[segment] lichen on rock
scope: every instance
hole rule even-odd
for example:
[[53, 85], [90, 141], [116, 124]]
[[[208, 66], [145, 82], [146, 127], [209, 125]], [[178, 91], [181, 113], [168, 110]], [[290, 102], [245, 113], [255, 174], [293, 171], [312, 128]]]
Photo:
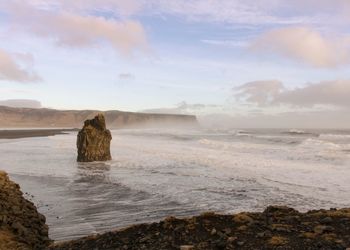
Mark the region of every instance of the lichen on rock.
[[105, 161], [111, 160], [110, 147], [110, 142], [112, 138], [110, 131], [106, 129], [105, 118], [103, 114], [98, 114], [95, 118], [90, 120], [85, 120], [83, 128], [79, 132], [77, 138], [77, 146], [78, 154], [77, 161], [80, 162]]

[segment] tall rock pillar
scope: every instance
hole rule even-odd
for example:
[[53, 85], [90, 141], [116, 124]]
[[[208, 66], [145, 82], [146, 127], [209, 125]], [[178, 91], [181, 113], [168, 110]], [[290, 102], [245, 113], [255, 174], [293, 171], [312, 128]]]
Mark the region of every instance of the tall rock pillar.
[[98, 114], [95, 118], [90, 120], [85, 120], [83, 128], [79, 132], [77, 138], [77, 148], [78, 154], [77, 161], [81, 162], [104, 161], [111, 160], [110, 147], [110, 143], [112, 139], [111, 133], [106, 128], [105, 118], [103, 114]]

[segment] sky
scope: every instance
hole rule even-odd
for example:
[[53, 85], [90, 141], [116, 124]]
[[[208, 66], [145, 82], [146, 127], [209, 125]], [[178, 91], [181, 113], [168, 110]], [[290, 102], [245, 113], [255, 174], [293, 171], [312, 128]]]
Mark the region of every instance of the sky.
[[198, 115], [208, 122], [217, 122], [247, 126], [275, 127], [279, 126], [312, 127], [334, 127], [345, 128], [350, 126], [350, 82], [350, 0], [173, 0], [10, 0], [0, 0], [0, 105], [42, 107], [61, 109], [91, 109], [193, 114]]

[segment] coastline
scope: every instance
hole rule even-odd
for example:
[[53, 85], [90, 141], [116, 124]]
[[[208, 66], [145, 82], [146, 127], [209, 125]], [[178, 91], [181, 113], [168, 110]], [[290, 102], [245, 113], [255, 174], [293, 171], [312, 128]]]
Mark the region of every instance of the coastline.
[[198, 216], [183, 218], [168, 217], [158, 223], [140, 224], [134, 225], [121, 229], [100, 234], [92, 235], [75, 240], [53, 243], [48, 249], [72, 250], [77, 249], [139, 249], [156, 250], [160, 249], [201, 250], [236, 249], [323, 249], [327, 250], [346, 249], [350, 246], [350, 209], [313, 210], [302, 214], [292, 208], [281, 206], [270, 206], [260, 213], [243, 212], [236, 214], [218, 214], [211, 212], [204, 213]]
[[[46, 223], [52, 231], [57, 230], [51, 219], [62, 223], [61, 214], [77, 212], [88, 228], [90, 222], [94, 222], [109, 226], [104, 230], [86, 231], [77, 237], [74, 220], [67, 220], [72, 225], [72, 230], [66, 228], [65, 242], [59, 241], [62, 239], [48, 236], [56, 242], [46, 246], [51, 249], [183, 249], [301, 249], [347, 249], [350, 245], [350, 215], [349, 202], [343, 206], [339, 203], [333, 203], [328, 200], [324, 203], [314, 203], [306, 209], [299, 208], [297, 204], [310, 204], [305, 200], [290, 203], [283, 192], [277, 197], [254, 184], [251, 196], [254, 200], [261, 199], [263, 205], [257, 210], [243, 209], [238, 211], [250, 211], [237, 214], [236, 211], [230, 212], [245, 201], [233, 195], [236, 190], [246, 195], [248, 182], [243, 178], [234, 189], [227, 189], [227, 201], [223, 195], [215, 199], [215, 203], [235, 201], [227, 209], [219, 214], [204, 211], [221, 211], [206, 206], [203, 210], [188, 214], [183, 217], [172, 210], [154, 220], [120, 223], [119, 218], [113, 212], [121, 210], [115, 203], [122, 204], [126, 200], [138, 205], [135, 197], [142, 198], [139, 193], [127, 189], [117, 181], [111, 182], [109, 177], [130, 178], [130, 174], [123, 172], [117, 164], [112, 167], [98, 163], [90, 165], [73, 164], [75, 155], [74, 148], [75, 134], [70, 132], [61, 142], [59, 135], [55, 139], [47, 138], [31, 140], [5, 141], [3, 148], [7, 155], [12, 151], [14, 160], [18, 154], [16, 149], [23, 142], [25, 158], [19, 163], [8, 161], [6, 169], [17, 183], [27, 192], [31, 182], [41, 182], [40, 191], [45, 195], [31, 194], [40, 199], [33, 199], [25, 193], [24, 197], [35, 202], [39, 212], [46, 215]], [[131, 158], [125, 158], [124, 162], [133, 162], [134, 155], [145, 148], [129, 147], [142, 141], [139, 133], [124, 137], [120, 134], [115, 142], [120, 155], [130, 154]], [[165, 141], [163, 136], [154, 141], [154, 150], [148, 155], [152, 157], [163, 146], [171, 155], [175, 155], [174, 147], [166, 148], [165, 144], [193, 146], [192, 142], [183, 145], [183, 141], [188, 142], [188, 137], [176, 135], [175, 139]], [[79, 201], [83, 197], [93, 200], [97, 203], [84, 203], [78, 207], [71, 207], [63, 203], [54, 210], [52, 205], [57, 204], [56, 200], [61, 194], [62, 199]], [[63, 134], [71, 129], [44, 129], [22, 129], [30, 132], [28, 137], [35, 137], [37, 131], [43, 137], [46, 132]], [[75, 175], [72, 182], [79, 185], [69, 187], [64, 194], [66, 185], [61, 180], [53, 183], [56, 176], [60, 178], [62, 173], [68, 176]], [[23, 175], [24, 183], [20, 179], [19, 170], [30, 167], [33, 158], [32, 170], [43, 175], [30, 177]], [[163, 198], [157, 201], [151, 200], [155, 206], [138, 207], [148, 217]], [[51, 155], [56, 164], [46, 164], [47, 159], [41, 155]], [[158, 166], [152, 166], [156, 161], [150, 161], [149, 171], [162, 169]], [[52, 175], [58, 168], [61, 172], [53, 178], [46, 178], [44, 173]], [[98, 211], [113, 214], [104, 221]], [[233, 178], [239, 178], [236, 171], [228, 181], [229, 185], [234, 185]], [[113, 196], [105, 196], [101, 201], [95, 194], [107, 195], [109, 191]], [[329, 194], [340, 196], [334, 189], [330, 189]], [[179, 179], [179, 182], [170, 182], [175, 186], [182, 183], [184, 179]], [[178, 211], [185, 212], [186, 206], [180, 205]], [[96, 220], [87, 220], [85, 215], [94, 216]], [[222, 183], [226, 179], [220, 179], [215, 185]], [[38, 152], [38, 158], [33, 157], [33, 152]], [[40, 166], [35, 159], [45, 163]], [[53, 142], [51, 150], [45, 151], [50, 145]], [[145, 141], [149, 141], [149, 137], [141, 137]], [[202, 140], [206, 146], [210, 140]], [[305, 167], [313, 167], [310, 161]], [[45, 187], [45, 183], [51, 183], [49, 188]], [[11, 129], [4, 132], [19, 132]], [[196, 185], [191, 185], [188, 190], [192, 190]], [[136, 173], [143, 177], [138, 168]], [[114, 204], [105, 210], [110, 202]], [[203, 149], [202, 155], [209, 151]], [[163, 170], [172, 170], [172, 166]], [[317, 168], [318, 174], [323, 169]], [[206, 172], [207, 168], [199, 167]], [[295, 208], [284, 207], [284, 204]], [[328, 209], [335, 206], [339, 209]], [[237, 152], [237, 148], [229, 152]], [[64, 161], [59, 160], [59, 154]], [[221, 175], [224, 169], [219, 169]], [[289, 170], [294, 171], [293, 165]], [[217, 166], [216, 162], [210, 166]], [[182, 168], [187, 171], [188, 166]], [[144, 192], [145, 188], [138, 188]], [[148, 150], [153, 149], [147, 145]], [[246, 188], [241, 188], [240, 183]], [[196, 147], [197, 151], [202, 148]], [[318, 209], [307, 212], [311, 209]], [[11, 230], [15, 234], [16, 230]]]
[[77, 131], [77, 129], [0, 129], [0, 139], [18, 139], [22, 138], [39, 137], [44, 137], [57, 135], [61, 134], [65, 134], [72, 131]]
[[159, 222], [138, 224], [100, 234], [95, 234], [77, 239], [63, 242], [52, 242], [48, 237], [48, 228], [45, 222], [45, 217], [37, 212], [35, 205], [24, 198], [19, 185], [10, 180], [5, 172], [0, 171], [0, 188], [1, 204], [5, 209], [1, 221], [6, 223], [0, 224], [0, 249], [58, 249], [62, 250], [69, 249], [145, 249], [149, 250], [168, 249], [193, 250], [250, 249], [325, 249], [329, 250], [346, 249], [350, 246], [350, 208], [313, 210], [302, 214], [293, 208], [282, 206], [269, 206], [262, 212], [244, 212], [236, 214], [217, 214], [213, 212], [207, 212], [197, 216], [182, 218], [168, 217]]

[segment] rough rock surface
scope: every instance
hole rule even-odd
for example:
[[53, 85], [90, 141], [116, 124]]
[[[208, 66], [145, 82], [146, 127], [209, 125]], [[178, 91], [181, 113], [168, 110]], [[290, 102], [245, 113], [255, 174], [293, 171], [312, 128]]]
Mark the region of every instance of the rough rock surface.
[[111, 160], [110, 147], [110, 142], [112, 138], [110, 131], [106, 129], [105, 119], [103, 114], [99, 114], [93, 119], [85, 121], [82, 130], [79, 131], [77, 139], [77, 144], [78, 154], [77, 161], [81, 162], [104, 161]]
[[45, 218], [42, 214], [38, 213], [34, 204], [23, 197], [19, 185], [9, 180], [8, 175], [4, 172], [0, 171], [0, 249], [45, 249], [50, 242], [48, 235], [48, 228], [45, 222]]
[[131, 249], [136, 250], [143, 249], [152, 250], [171, 249], [190, 250], [249, 249], [301, 249], [305, 250], [320, 249], [326, 250], [339, 249], [347, 249], [350, 245], [350, 209], [344, 209], [318, 210], [302, 213], [287, 207], [268, 207], [263, 213], [243, 213], [232, 215], [223, 215], [212, 213], [206, 213], [196, 217], [181, 219], [170, 217], [158, 223], [136, 225], [125, 229], [90, 236], [68, 242], [57, 243], [51, 246], [51, 249], [71, 250], [76, 249]]

